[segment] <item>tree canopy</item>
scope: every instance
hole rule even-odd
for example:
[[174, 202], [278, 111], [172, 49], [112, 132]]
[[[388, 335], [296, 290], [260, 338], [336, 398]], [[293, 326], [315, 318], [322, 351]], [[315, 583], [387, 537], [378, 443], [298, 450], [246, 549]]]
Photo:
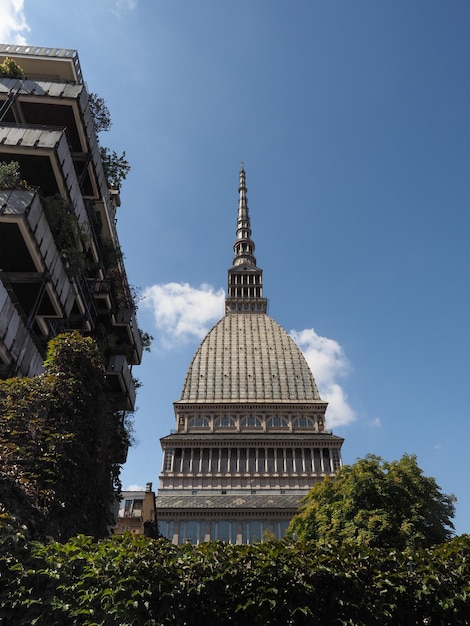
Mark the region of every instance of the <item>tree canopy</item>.
[[289, 532], [300, 538], [334, 544], [357, 544], [385, 548], [427, 547], [447, 541], [453, 534], [454, 496], [442, 493], [434, 478], [424, 476], [417, 463], [416, 455], [404, 455], [399, 461], [387, 462], [377, 456], [369, 455], [353, 464], [342, 467], [334, 479], [327, 479], [314, 485], [289, 527]]

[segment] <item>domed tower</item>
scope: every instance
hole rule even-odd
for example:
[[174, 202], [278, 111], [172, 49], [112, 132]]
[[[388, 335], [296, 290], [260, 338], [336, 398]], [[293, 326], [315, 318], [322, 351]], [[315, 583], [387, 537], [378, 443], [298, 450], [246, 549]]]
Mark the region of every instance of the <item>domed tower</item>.
[[312, 373], [301, 351], [286, 331], [267, 314], [267, 302], [262, 293], [262, 270], [257, 268], [248, 209], [245, 172], [242, 164], [240, 173], [238, 214], [233, 264], [228, 271], [228, 291], [224, 316], [208, 333], [198, 348], [188, 369], [180, 399], [174, 403], [177, 431], [161, 439], [163, 463], [157, 500], [157, 516], [161, 533], [175, 543], [223, 540], [235, 543], [251, 543], [262, 539], [266, 532], [282, 537], [302, 498], [316, 481], [335, 474], [341, 463], [341, 448], [343, 440], [325, 429], [326, 402], [321, 399]]

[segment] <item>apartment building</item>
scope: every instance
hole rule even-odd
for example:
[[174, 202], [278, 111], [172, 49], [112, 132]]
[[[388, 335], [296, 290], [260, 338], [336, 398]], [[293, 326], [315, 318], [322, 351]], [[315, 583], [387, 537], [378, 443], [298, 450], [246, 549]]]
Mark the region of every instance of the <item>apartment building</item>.
[[103, 354], [107, 377], [114, 396], [116, 410], [133, 410], [136, 394], [131, 368], [140, 363], [142, 355], [142, 338], [136, 320], [135, 307], [122, 258], [116, 225], [117, 209], [120, 205], [119, 189], [111, 189], [103, 163], [86, 85], [83, 78], [78, 55], [74, 50], [2, 44], [0, 48], [0, 63], [11, 58], [22, 71], [22, 76], [0, 76], [0, 163], [19, 163], [20, 184], [0, 187], [0, 378], [40, 374], [48, 340], [61, 332], [76, 330], [95, 338]]

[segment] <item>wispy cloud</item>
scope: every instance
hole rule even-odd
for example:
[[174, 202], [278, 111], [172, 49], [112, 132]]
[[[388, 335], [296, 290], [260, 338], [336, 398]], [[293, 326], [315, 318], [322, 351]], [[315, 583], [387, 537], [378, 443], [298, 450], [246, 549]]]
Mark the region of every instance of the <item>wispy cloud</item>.
[[[223, 316], [225, 294], [223, 289], [215, 290], [212, 286], [204, 284], [197, 288], [193, 287], [186, 283], [169, 283], [153, 285], [144, 290], [143, 306], [152, 310], [156, 328], [159, 334], [161, 347], [170, 348], [176, 345], [202, 339], [214, 323]], [[328, 402], [327, 420], [329, 427], [345, 425], [355, 420], [355, 414], [348, 402], [347, 395], [338, 381], [345, 377], [351, 368], [340, 344], [335, 340], [317, 335], [313, 328], [300, 331], [291, 331], [291, 335], [304, 354], [317, 382], [322, 398]]]
[[300, 331], [292, 330], [290, 334], [303, 353], [313, 373], [319, 389], [321, 397], [329, 403], [327, 414], [327, 422], [329, 427], [345, 425], [355, 420], [355, 414], [348, 402], [346, 393], [337, 380], [346, 377], [350, 369], [350, 365], [340, 344], [335, 340], [317, 335], [313, 328]]
[[25, 35], [30, 29], [26, 21], [24, 10], [24, 0], [0, 0], [0, 42], [25, 45], [26, 41]]
[[144, 487], [138, 484], [131, 484], [124, 488], [123, 491], [144, 491], [145, 489]]
[[180, 343], [185, 343], [194, 339], [201, 340], [213, 324], [223, 316], [225, 294], [223, 289], [216, 290], [211, 286], [204, 284], [197, 289], [186, 283], [168, 283], [154, 285], [144, 290], [143, 295], [143, 302], [141, 306], [150, 307], [153, 311], [156, 329], [162, 333], [161, 342], [165, 348]]
[[111, 0], [112, 4], [111, 12], [117, 15], [121, 15], [124, 11], [133, 10], [137, 7], [138, 0]]

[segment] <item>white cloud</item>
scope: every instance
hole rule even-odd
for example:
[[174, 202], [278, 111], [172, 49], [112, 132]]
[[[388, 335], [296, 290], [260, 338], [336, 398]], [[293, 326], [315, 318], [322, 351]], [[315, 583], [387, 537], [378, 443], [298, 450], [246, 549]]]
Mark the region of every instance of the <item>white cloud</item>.
[[142, 306], [152, 308], [157, 329], [163, 334], [162, 343], [165, 347], [170, 347], [176, 343], [184, 343], [192, 339], [201, 340], [215, 322], [222, 317], [224, 310], [224, 304], [225, 294], [223, 288], [216, 291], [209, 285], [204, 284], [197, 288], [192, 287], [186, 283], [167, 283], [154, 285], [144, 290]]
[[112, 0], [114, 7], [110, 11], [116, 15], [120, 15], [124, 11], [128, 10], [132, 10], [136, 8], [138, 0]]
[[130, 485], [126, 487], [123, 491], [145, 491], [145, 488], [142, 486], [138, 484], [130, 484]]
[[9, 43], [22, 45], [26, 45], [25, 33], [30, 30], [25, 18], [24, 11], [24, 0], [0, 0], [0, 43]]
[[291, 336], [302, 351], [312, 371], [318, 386], [321, 397], [329, 403], [326, 416], [328, 427], [345, 425], [355, 420], [355, 414], [348, 402], [346, 393], [337, 380], [346, 376], [350, 369], [350, 365], [340, 344], [335, 340], [317, 335], [313, 328], [300, 331], [290, 331]]
[[382, 426], [380, 417], [375, 417], [371, 422], [371, 426], [376, 427], [380, 427]]

